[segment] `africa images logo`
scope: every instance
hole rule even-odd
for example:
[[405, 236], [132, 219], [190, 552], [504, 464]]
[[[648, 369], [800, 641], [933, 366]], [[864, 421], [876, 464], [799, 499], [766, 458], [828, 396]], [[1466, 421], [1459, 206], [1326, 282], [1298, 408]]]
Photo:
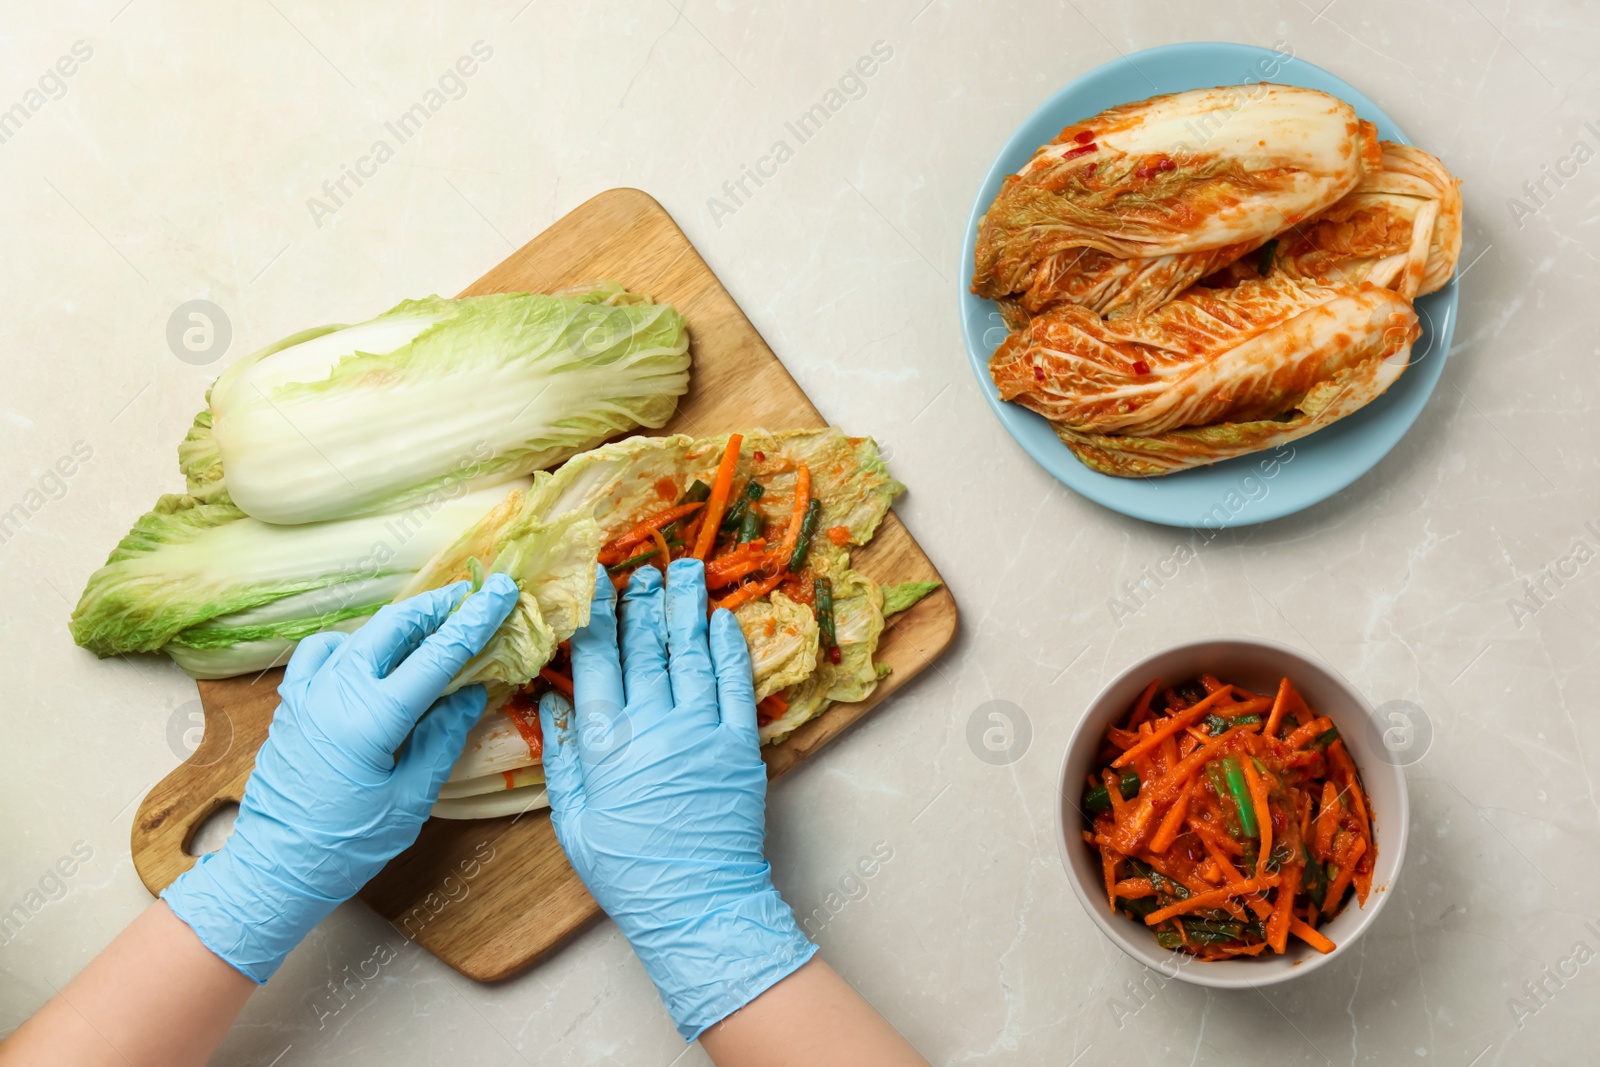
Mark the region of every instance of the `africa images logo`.
[[341, 164], [338, 175], [323, 182], [321, 187], [322, 197], [313, 195], [305, 201], [310, 218], [318, 229], [348, 203], [359, 189], [378, 174], [380, 167], [395, 158], [397, 147], [404, 145], [421, 133], [425, 125], [451, 102], [461, 100], [468, 92], [468, 81], [494, 56], [494, 48], [480, 39], [470, 46], [470, 55], [463, 54], [416, 101], [383, 126], [389, 137], [380, 137], [374, 140], [366, 153], [359, 156], [349, 165]]
[[839, 77], [835, 86], [827, 89], [820, 98], [792, 120], [783, 122], [785, 135], [775, 140], [764, 155], [758, 156], [753, 166], [741, 164], [740, 175], [721, 184], [722, 197], [712, 196], [707, 199], [706, 206], [714, 223], [720, 228], [725, 217], [732, 216], [753, 197], [752, 182], [757, 190], [777, 176], [780, 168], [795, 157], [797, 149], [815, 137], [829, 120], [849, 103], [866, 96], [869, 81], [894, 55], [894, 48], [881, 39], [873, 43], [868, 54], [863, 55]]

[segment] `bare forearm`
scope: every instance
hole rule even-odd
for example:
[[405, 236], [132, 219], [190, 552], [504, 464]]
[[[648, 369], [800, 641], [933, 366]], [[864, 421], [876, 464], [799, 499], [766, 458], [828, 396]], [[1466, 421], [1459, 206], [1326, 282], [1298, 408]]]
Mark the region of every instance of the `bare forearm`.
[[255, 987], [254, 982], [214, 955], [164, 903], [157, 900], [71, 982], [0, 1046], [0, 1067], [69, 1063], [177, 1067], [207, 1062]]
[[823, 1064], [833, 1067], [927, 1067], [927, 1062], [884, 1018], [818, 956], [792, 973], [739, 1011], [700, 1035], [701, 1046], [719, 1067], [812, 1067]]

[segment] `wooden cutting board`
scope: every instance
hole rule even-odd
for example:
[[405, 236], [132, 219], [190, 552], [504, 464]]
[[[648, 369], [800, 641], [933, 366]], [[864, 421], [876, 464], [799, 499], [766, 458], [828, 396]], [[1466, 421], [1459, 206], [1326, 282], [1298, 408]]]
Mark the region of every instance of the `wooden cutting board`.
[[[592, 280], [611, 280], [675, 305], [688, 321], [693, 360], [691, 388], [665, 432], [706, 436], [751, 428], [775, 430], [824, 426], [823, 419], [664, 209], [641, 190], [615, 188], [584, 203], [465, 290], [463, 296], [512, 291], [550, 291]], [[359, 896], [409, 938], [467, 977], [485, 981], [511, 977], [539, 959], [600, 914], [597, 906], [564, 858], [545, 810], [520, 816], [468, 822], [431, 819], [413, 846], [389, 864]], [[155, 894], [195, 862], [186, 851], [197, 829], [216, 810], [239, 799], [273, 715], [281, 669], [260, 677], [198, 682], [205, 717], [203, 741], [189, 759], [151, 789], [138, 810], [131, 833], [132, 858], [145, 886]], [[779, 776], [828, 742], [923, 670], [949, 644], [957, 628], [957, 609], [948, 591], [942, 588], [893, 620], [881, 639], [877, 659], [893, 669], [866, 701], [836, 705], [763, 753], [771, 776]], [[880, 582], [939, 579], [938, 572], [892, 512], [871, 543], [853, 554], [857, 567]], [[888, 427], [849, 426], [850, 433], [870, 434]]]

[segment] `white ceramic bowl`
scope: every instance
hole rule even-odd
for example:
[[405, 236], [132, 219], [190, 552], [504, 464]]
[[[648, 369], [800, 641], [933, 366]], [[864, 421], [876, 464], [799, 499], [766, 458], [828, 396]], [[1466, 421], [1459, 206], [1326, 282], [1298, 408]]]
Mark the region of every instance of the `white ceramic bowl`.
[[[1137, 961], [1186, 982], [1216, 988], [1247, 988], [1279, 983], [1311, 972], [1342, 954], [1374, 922], [1395, 885], [1404, 855], [1410, 814], [1404, 771], [1387, 755], [1379, 731], [1368, 727], [1373, 715], [1366, 701], [1323, 662], [1282, 644], [1251, 637], [1219, 637], [1174, 646], [1136, 662], [1103, 688], [1073, 731], [1058, 778], [1057, 829], [1063, 863], [1081, 903], [1106, 936]], [[1364, 909], [1352, 897], [1337, 917], [1319, 928], [1337, 947], [1325, 956], [1292, 936], [1288, 953], [1206, 962], [1159, 946], [1150, 930], [1107, 906], [1099, 856], [1081, 837], [1088, 825], [1079, 807], [1086, 777], [1093, 772], [1097, 749], [1107, 727], [1125, 714], [1153, 677], [1172, 685], [1204, 672], [1261, 693], [1275, 692], [1279, 679], [1287, 676], [1312, 709], [1332, 719], [1353, 758], [1370, 799], [1378, 857], [1370, 895]]]

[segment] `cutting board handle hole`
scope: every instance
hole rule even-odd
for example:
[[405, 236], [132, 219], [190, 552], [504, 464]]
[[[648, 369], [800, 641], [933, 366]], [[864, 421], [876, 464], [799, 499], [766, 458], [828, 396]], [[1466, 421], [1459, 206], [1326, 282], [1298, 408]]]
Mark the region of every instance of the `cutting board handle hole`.
[[184, 843], [184, 850], [189, 856], [199, 857], [219, 850], [232, 832], [240, 807], [237, 801], [219, 798], [205, 815], [197, 821], [194, 828]]

